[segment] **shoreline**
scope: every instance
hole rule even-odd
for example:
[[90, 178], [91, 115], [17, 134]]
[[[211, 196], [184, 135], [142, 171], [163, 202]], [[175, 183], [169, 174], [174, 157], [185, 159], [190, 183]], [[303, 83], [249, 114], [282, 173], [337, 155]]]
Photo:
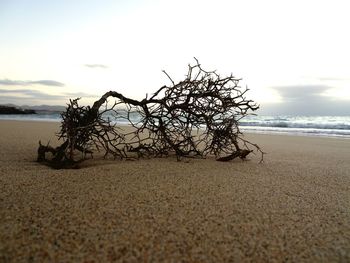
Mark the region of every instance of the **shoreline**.
[[251, 155], [248, 161], [235, 160], [227, 163], [217, 162], [214, 158], [200, 159], [186, 159], [179, 162], [174, 157], [147, 159], [132, 161], [93, 159], [82, 162], [82, 169], [66, 170], [55, 170], [35, 162], [38, 141], [56, 143], [55, 135], [60, 123], [46, 122], [0, 121], [0, 261], [7, 262], [49, 261], [64, 262], [83, 262], [87, 261], [104, 262], [116, 261], [153, 262], [179, 261], [188, 262], [198, 261], [203, 262], [350, 262], [350, 140], [299, 136], [246, 134], [247, 138], [260, 146], [266, 153], [263, 164], [259, 164], [259, 156]]
[[[249, 129], [245, 129], [243, 128], [247, 126], [240, 126], [240, 128], [243, 134], [252, 135], [262, 135], [281, 136], [285, 136], [306, 137], [310, 138], [315, 137], [315, 138], [336, 139], [340, 139], [349, 140], [350, 136], [342, 135], [332, 135], [326, 134], [308, 133], [297, 132], [279, 131], [273, 131], [257, 130], [257, 131]], [[47, 123], [60, 124], [61, 120], [41, 120], [43, 119], [35, 120], [31, 120], [5, 119], [1, 119], [0, 117], [0, 123], [9, 121], [10, 122], [15, 122], [32, 123], [30, 122], [46, 124]], [[119, 124], [116, 126], [127, 127], [131, 127], [131, 125], [129, 124], [125, 124], [121, 123], [123, 124]], [[267, 127], [263, 127], [261, 128], [265, 128]]]

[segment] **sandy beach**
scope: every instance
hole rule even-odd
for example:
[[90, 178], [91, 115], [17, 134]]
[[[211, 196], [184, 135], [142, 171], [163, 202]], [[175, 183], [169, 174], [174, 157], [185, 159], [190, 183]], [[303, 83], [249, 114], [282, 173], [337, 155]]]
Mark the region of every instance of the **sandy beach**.
[[343, 139], [278, 135], [247, 134], [250, 140], [257, 143], [268, 153], [263, 164], [259, 164], [259, 156], [252, 156], [249, 161], [236, 160], [228, 163], [217, 162], [212, 158], [198, 160], [192, 159], [177, 162], [176, 158], [146, 159], [135, 161], [120, 161], [94, 159], [85, 162], [80, 170], [54, 170], [35, 162], [38, 141], [56, 143], [55, 133], [60, 123], [13, 121], [0, 121], [0, 262], [214, 262], [350, 262], [350, 139]]

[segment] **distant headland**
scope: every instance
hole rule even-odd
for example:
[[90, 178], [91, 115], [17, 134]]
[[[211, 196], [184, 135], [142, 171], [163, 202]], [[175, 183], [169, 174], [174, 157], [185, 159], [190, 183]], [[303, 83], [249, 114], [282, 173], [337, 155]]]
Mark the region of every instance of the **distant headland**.
[[31, 109], [23, 109], [11, 106], [0, 105], [0, 114], [36, 114], [36, 111]]
[[0, 114], [45, 114], [60, 113], [64, 111], [66, 107], [55, 105], [56, 106], [50, 105], [38, 105], [32, 106], [24, 105], [20, 106], [13, 104], [3, 104], [1, 105], [0, 106]]

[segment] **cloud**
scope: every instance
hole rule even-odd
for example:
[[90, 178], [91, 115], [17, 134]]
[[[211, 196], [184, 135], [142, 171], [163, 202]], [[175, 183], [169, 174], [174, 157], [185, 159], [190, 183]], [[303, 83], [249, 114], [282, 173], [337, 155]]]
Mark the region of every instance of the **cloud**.
[[[9, 97], [11, 97], [19, 99], [33, 99], [31, 98], [47, 100], [54, 99], [59, 99], [66, 98], [66, 96], [62, 95], [53, 95], [42, 92], [37, 90], [29, 89], [0, 89], [0, 94], [11, 94], [6, 96]], [[2, 99], [4, 98], [2, 95]], [[10, 95], [13, 94], [15, 95]]]
[[57, 81], [51, 80], [45, 80], [29, 81], [13, 80], [5, 79], [1, 79], [0, 81], [0, 85], [7, 86], [22, 86], [37, 85], [35, 84], [47, 86], [63, 87], [65, 85], [62, 83]]
[[350, 80], [349, 78], [345, 78], [329, 77], [319, 77], [318, 80], [323, 81], [346, 81]]
[[60, 101], [64, 104], [68, 99], [83, 98], [95, 98], [96, 96], [86, 93], [79, 92], [75, 93], [63, 93], [59, 95], [48, 94], [44, 92], [32, 89], [0, 89], [0, 103], [14, 103], [18, 104], [29, 103], [31, 104], [33, 102], [37, 103], [41, 101]]
[[34, 84], [38, 84], [48, 86], [53, 86], [62, 87], [65, 85], [62, 83], [57, 81], [51, 80], [41, 80], [37, 81], [33, 81], [30, 83]]
[[109, 67], [107, 65], [99, 64], [86, 64], [83, 66], [90, 68], [100, 68], [105, 69]]
[[86, 98], [97, 98], [97, 96], [95, 95], [90, 94], [82, 92], [76, 92], [74, 93], [64, 93], [65, 98], [66, 97], [73, 98], [79, 98], [77, 97]]
[[328, 90], [332, 88], [331, 87], [323, 85], [297, 85], [293, 86], [289, 86], [277, 87], [271, 88], [274, 90], [279, 93], [279, 94], [282, 98], [284, 101], [295, 100], [305, 100], [311, 98], [315, 99], [314, 98], [322, 96], [323, 93]]
[[261, 114], [274, 115], [350, 115], [350, 102], [345, 100], [336, 99], [333, 97], [326, 96], [324, 95], [327, 90], [333, 89], [333, 87], [322, 85], [296, 85], [294, 86], [290, 86], [274, 87], [273, 89], [281, 96], [282, 102], [280, 103], [268, 103], [261, 105]]

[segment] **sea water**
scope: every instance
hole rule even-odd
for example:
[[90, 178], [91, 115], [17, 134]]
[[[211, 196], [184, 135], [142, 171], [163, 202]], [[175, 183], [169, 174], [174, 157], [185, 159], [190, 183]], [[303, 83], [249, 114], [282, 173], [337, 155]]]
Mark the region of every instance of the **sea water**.
[[345, 137], [350, 138], [350, 116], [248, 116], [241, 121], [241, 130], [245, 131], [263, 133], [270, 133], [302, 135], [324, 136], [331, 137]]
[[[240, 121], [240, 128], [242, 132], [249, 132], [271, 134], [284, 134], [301, 135], [320, 136], [333, 137], [350, 138], [350, 116], [267, 116], [257, 115], [255, 116], [251, 115], [246, 117]], [[61, 116], [59, 112], [48, 113], [44, 113], [19, 115], [0, 115], [0, 119], [5, 120], [16, 120], [61, 122]], [[135, 124], [141, 119], [137, 114], [132, 114], [131, 119]], [[128, 121], [124, 119], [118, 119], [115, 123], [123, 125], [128, 124]], [[112, 116], [108, 116], [112, 122], [115, 120]]]

